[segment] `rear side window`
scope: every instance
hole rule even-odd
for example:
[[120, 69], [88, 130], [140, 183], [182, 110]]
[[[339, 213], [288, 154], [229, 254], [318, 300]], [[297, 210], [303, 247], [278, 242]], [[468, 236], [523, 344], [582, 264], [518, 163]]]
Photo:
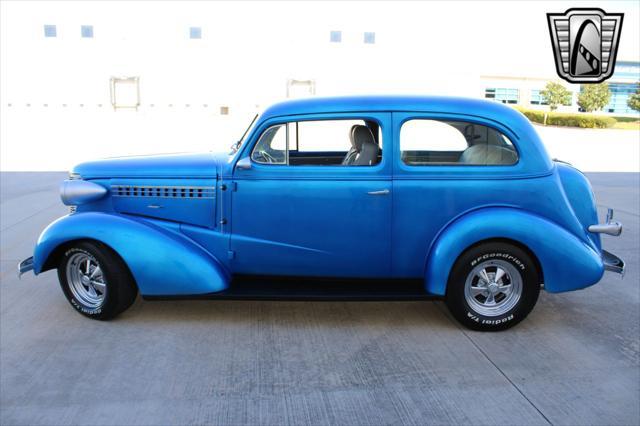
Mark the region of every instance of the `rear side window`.
[[400, 147], [402, 161], [408, 165], [418, 166], [441, 165], [512, 165], [518, 161], [518, 155], [511, 141], [500, 132], [490, 127], [470, 122], [421, 119], [413, 119], [403, 123], [400, 133]]

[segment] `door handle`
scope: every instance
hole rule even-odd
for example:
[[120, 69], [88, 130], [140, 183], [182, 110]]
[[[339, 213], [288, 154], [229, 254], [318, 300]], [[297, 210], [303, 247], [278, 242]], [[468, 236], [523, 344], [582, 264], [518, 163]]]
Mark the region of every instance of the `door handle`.
[[369, 195], [387, 195], [390, 193], [389, 189], [385, 189], [384, 190], [370, 191], [366, 193]]

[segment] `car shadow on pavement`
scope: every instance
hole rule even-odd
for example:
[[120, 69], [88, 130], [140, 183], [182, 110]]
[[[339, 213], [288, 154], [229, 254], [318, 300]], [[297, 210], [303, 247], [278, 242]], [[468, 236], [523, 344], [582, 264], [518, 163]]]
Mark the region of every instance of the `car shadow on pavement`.
[[416, 325], [422, 327], [427, 325], [435, 329], [454, 329], [459, 328], [448, 315], [442, 301], [274, 301], [252, 300], [191, 300], [151, 301], [143, 300], [139, 297], [130, 309], [113, 320], [119, 323], [128, 323], [132, 325], [140, 323], [197, 323], [213, 325], [231, 324], [236, 325], [245, 325], [255, 322], [269, 322], [298, 327], [302, 327], [310, 325], [328, 327], [371, 327], [401, 325], [401, 326]]

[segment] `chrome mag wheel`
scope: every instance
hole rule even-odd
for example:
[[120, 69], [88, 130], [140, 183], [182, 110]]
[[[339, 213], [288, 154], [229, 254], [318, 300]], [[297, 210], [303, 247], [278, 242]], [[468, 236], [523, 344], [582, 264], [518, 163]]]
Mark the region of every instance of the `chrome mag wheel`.
[[465, 299], [470, 308], [479, 314], [490, 317], [500, 316], [508, 312], [517, 304], [521, 297], [523, 289], [522, 276], [515, 266], [503, 260], [495, 259], [482, 262], [474, 267], [467, 277], [464, 289]]
[[107, 287], [103, 272], [97, 260], [92, 256], [87, 253], [81, 252], [73, 254], [69, 259], [66, 266], [66, 276], [69, 287], [74, 297], [82, 304], [91, 309], [100, 307], [104, 302], [107, 291]]

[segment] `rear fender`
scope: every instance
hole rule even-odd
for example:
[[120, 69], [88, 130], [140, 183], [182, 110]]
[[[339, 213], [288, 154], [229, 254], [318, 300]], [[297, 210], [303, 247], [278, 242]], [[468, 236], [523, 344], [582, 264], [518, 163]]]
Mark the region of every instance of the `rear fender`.
[[128, 266], [137, 284], [141, 294], [153, 296], [174, 295], [193, 295], [217, 292], [227, 289], [230, 279], [229, 274], [213, 256], [179, 232], [179, 225], [164, 223], [162, 227], [150, 220], [145, 220], [122, 215], [92, 212], [64, 216], [48, 226], [40, 236], [34, 251], [34, 273], [40, 273], [54, 250], [64, 244], [74, 240], [89, 239], [100, 241], [115, 250]]
[[527, 247], [536, 257], [541, 268], [546, 290], [550, 292], [560, 292], [580, 289], [597, 283], [602, 277], [604, 269], [600, 255], [588, 244], [558, 225], [539, 216], [509, 207], [492, 207], [470, 212], [457, 219], [443, 229], [431, 247], [427, 258], [425, 274], [425, 286], [428, 292], [437, 295], [445, 295], [450, 271], [458, 257], [468, 248], [482, 241], [493, 239], [510, 239]]

